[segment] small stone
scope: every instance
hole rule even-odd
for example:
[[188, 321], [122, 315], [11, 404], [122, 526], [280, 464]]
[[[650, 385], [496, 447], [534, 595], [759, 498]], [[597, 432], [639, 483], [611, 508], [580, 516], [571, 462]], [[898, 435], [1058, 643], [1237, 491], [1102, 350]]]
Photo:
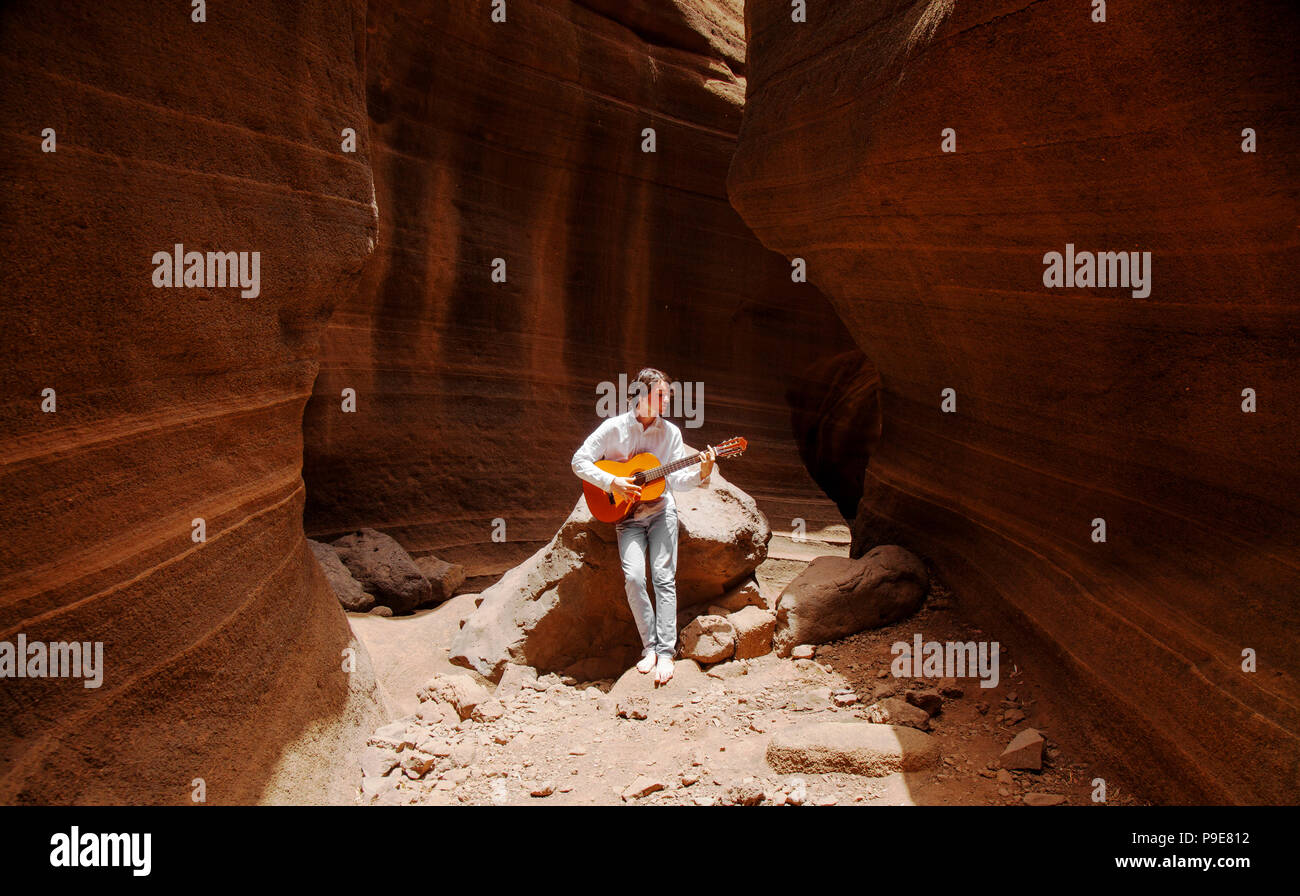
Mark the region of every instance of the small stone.
[[396, 752], [387, 747], [375, 745], [367, 747], [362, 755], [361, 762], [363, 777], [381, 777], [387, 774], [399, 764], [400, 759]]
[[776, 614], [755, 606], [747, 606], [729, 615], [726, 620], [734, 628], [736, 640], [734, 655], [737, 659], [755, 658], [771, 653], [777, 620]]
[[938, 741], [929, 735], [910, 728], [857, 721], [806, 723], [779, 731], [769, 741], [765, 754], [769, 767], [780, 773], [836, 772], [879, 777], [902, 771], [917, 771], [939, 762]]
[[866, 708], [866, 718], [871, 722], [881, 724], [903, 725], [925, 731], [929, 729], [929, 714], [899, 698], [891, 697], [877, 702]]
[[1012, 739], [999, 758], [1000, 767], [1008, 769], [1018, 769], [1041, 770], [1042, 756], [1044, 740], [1037, 730], [1030, 727], [1020, 732]]
[[621, 795], [624, 801], [642, 798], [652, 793], [666, 789], [662, 781], [639, 774], [636, 779], [624, 789]]
[[618, 702], [617, 713], [618, 717], [640, 720], [648, 719], [649, 699], [644, 695], [631, 695]]
[[831, 693], [829, 688], [823, 687], [812, 689], [806, 689], [795, 694], [783, 705], [792, 711], [797, 712], [815, 711], [823, 709], [831, 699]]
[[737, 639], [736, 631], [727, 619], [725, 612], [721, 614], [709, 614], [697, 617], [682, 629], [679, 638], [682, 656], [696, 661], [702, 665], [716, 664], [729, 659], [735, 654]]
[[805, 804], [807, 797], [807, 792], [805, 780], [800, 777], [791, 779], [791, 786], [786, 796], [786, 801], [793, 805], [799, 806]]
[[530, 796], [535, 797], [544, 797], [552, 795], [555, 791], [555, 782], [552, 780], [543, 783], [533, 788], [530, 792]]
[[792, 659], [812, 659], [815, 653], [814, 645], [802, 644], [794, 647], [791, 652]]
[[420, 745], [420, 749], [427, 753], [436, 757], [444, 758], [452, 755], [453, 749], [451, 745], [444, 739], [436, 738], [429, 738], [421, 741]]
[[470, 765], [473, 761], [475, 757], [476, 751], [475, 744], [466, 742], [454, 746], [451, 750], [450, 755], [451, 762], [455, 766], [462, 767]]
[[1065, 801], [1065, 796], [1060, 794], [1034, 792], [1025, 794], [1022, 799], [1025, 804], [1031, 806], [1051, 806], [1060, 804]]
[[457, 784], [461, 783], [470, 777], [471, 770], [467, 768], [455, 768], [445, 771], [440, 777], [441, 780], [450, 782], [453, 784]]
[[375, 776], [364, 778], [361, 786], [363, 794], [372, 799], [394, 790], [396, 782], [394, 777], [384, 777]]
[[477, 706], [488, 701], [492, 696], [490, 692], [467, 674], [456, 674], [438, 673], [431, 677], [417, 693], [417, 698], [422, 702], [442, 703], [452, 706], [462, 720], [469, 719]]
[[500, 719], [505, 713], [505, 708], [497, 699], [490, 699], [475, 706], [471, 713], [470, 718], [479, 722], [491, 722]]
[[941, 711], [943, 700], [939, 692], [932, 689], [917, 691], [909, 691], [905, 698], [907, 702], [925, 711], [931, 717]]
[[764, 789], [750, 778], [746, 779], [727, 788], [723, 795], [722, 800], [724, 805], [756, 806], [760, 804], [765, 796]]
[[507, 662], [494, 692], [494, 697], [503, 704], [511, 701], [526, 688], [530, 691], [537, 680], [536, 669], [530, 666]]

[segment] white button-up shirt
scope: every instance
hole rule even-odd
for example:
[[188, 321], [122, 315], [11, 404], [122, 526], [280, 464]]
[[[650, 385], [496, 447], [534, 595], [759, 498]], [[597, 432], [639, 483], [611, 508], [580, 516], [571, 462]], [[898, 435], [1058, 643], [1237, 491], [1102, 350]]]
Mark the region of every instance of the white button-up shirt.
[[[571, 466], [578, 477], [608, 492], [615, 476], [595, 466], [595, 460], [625, 461], [640, 453], [649, 452], [659, 459], [661, 466], [689, 455], [677, 426], [658, 415], [647, 428], [637, 421], [634, 408], [624, 413], [604, 420], [587, 438], [573, 456]], [[635, 504], [632, 518], [641, 519], [653, 515], [666, 508], [672, 500], [672, 492], [707, 486], [710, 479], [700, 479], [700, 464], [668, 474], [665, 478], [668, 487], [660, 498]]]

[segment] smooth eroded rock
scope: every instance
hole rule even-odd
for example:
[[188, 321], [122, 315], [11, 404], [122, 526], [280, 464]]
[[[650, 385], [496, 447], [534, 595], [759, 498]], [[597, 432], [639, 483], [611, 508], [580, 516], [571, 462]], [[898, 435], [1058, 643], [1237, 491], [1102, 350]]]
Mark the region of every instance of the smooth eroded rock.
[[877, 777], [900, 772], [918, 771], [935, 764], [939, 758], [938, 742], [930, 735], [909, 727], [854, 721], [850, 722], [811, 722], [773, 734], [766, 751], [767, 762], [776, 771], [782, 773], [825, 773], [838, 772]]
[[784, 589], [776, 604], [777, 624], [775, 647], [778, 655], [787, 655], [795, 645], [825, 643], [871, 628], [878, 628], [904, 619], [919, 609], [929, 588], [929, 578], [923, 563], [912, 553], [896, 545], [882, 545], [856, 559], [831, 556], [818, 557]]

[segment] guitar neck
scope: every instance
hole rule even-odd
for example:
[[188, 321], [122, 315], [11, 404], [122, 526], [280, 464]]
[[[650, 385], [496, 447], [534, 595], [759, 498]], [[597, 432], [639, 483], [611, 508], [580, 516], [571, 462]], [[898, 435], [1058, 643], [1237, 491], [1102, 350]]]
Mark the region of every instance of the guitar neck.
[[676, 471], [701, 463], [704, 458], [704, 452], [700, 452], [692, 456], [688, 456], [664, 465], [644, 471], [637, 475], [641, 477], [643, 484], [659, 480]]

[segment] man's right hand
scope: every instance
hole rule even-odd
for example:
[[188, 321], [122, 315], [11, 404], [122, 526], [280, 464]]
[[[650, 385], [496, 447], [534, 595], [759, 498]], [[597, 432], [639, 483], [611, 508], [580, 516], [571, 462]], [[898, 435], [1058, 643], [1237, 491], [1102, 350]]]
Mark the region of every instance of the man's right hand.
[[636, 485], [631, 478], [615, 478], [611, 484], [610, 490], [620, 502], [639, 498], [640, 492], [640, 486]]

